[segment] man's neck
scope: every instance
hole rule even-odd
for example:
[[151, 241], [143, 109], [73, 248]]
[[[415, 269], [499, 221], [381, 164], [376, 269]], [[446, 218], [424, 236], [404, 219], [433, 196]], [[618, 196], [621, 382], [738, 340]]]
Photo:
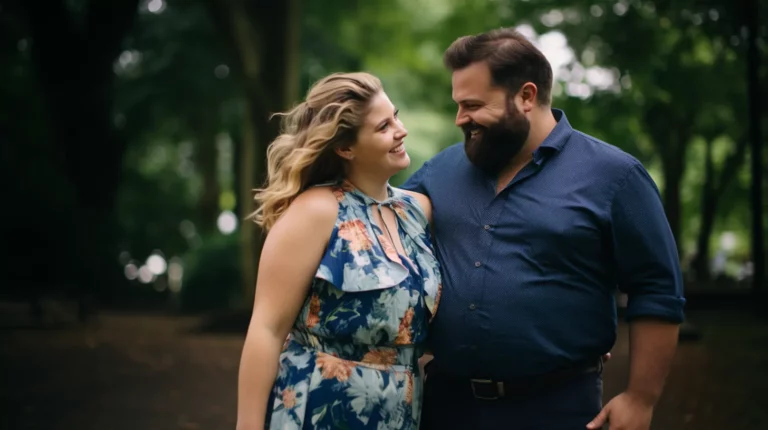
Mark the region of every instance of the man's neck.
[[518, 174], [520, 170], [532, 160], [533, 154], [550, 134], [557, 124], [557, 122], [549, 106], [536, 109], [532, 114], [530, 120], [531, 127], [528, 138], [520, 151], [499, 174], [497, 186], [497, 193], [504, 189], [509, 182]]

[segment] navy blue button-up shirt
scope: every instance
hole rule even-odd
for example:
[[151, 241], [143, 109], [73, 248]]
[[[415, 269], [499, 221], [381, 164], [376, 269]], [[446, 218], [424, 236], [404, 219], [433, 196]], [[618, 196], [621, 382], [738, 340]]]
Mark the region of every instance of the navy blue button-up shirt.
[[573, 129], [561, 110], [552, 110], [559, 123], [533, 155], [533, 159], [498, 196], [495, 180], [468, 162], [462, 144], [453, 145], [427, 162], [401, 186], [431, 197], [436, 246], [443, 273], [443, 290], [436, 316], [431, 325], [430, 344], [438, 368], [456, 376], [507, 379], [544, 373], [585, 360], [596, 359], [611, 349], [616, 339], [617, 323], [615, 293], [617, 288], [628, 295], [627, 318], [650, 317], [676, 322], [683, 321], [683, 285], [677, 249], [663, 209], [657, 187], [640, 162], [623, 151]]

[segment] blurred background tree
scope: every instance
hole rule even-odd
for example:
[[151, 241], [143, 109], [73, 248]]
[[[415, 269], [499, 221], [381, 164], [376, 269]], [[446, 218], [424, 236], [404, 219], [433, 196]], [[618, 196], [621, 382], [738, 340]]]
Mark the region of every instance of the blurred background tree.
[[[248, 308], [252, 299], [262, 234], [245, 217], [253, 210], [252, 192], [263, 180], [265, 151], [279, 124], [268, 117], [297, 103], [312, 83], [330, 72], [364, 70], [380, 75], [409, 130], [410, 168], [393, 179], [395, 186], [438, 151], [462, 139], [454, 124], [449, 75], [442, 66], [442, 52], [457, 36], [513, 25], [533, 40], [551, 60], [556, 78], [554, 106], [565, 110], [573, 126], [630, 152], [644, 163], [658, 183], [686, 272], [688, 295], [703, 291], [742, 292], [749, 290], [755, 265], [750, 249], [751, 205], [749, 94], [765, 101], [768, 88], [748, 88], [748, 15], [742, 2], [562, 1], [375, 0], [326, 2], [307, 0], [245, 2], [236, 0], [75, 0], [41, 1], [0, 0], [0, 150], [5, 199], [1, 294], [38, 302], [41, 296], [71, 294], [80, 302], [84, 320], [94, 300], [106, 306], [136, 306], [192, 312]], [[766, 10], [762, 8], [756, 35], [758, 83], [768, 79]], [[758, 115], [764, 131], [768, 115]]]

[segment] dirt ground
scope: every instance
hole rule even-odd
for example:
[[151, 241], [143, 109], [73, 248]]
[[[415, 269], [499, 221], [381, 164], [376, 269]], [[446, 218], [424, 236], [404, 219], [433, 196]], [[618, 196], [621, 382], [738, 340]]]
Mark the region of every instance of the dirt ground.
[[[7, 305], [0, 308], [0, 428], [9, 430], [34, 429], [59, 430], [111, 430], [234, 429], [237, 370], [243, 335], [203, 334], [191, 330], [200, 323], [197, 318], [111, 313], [102, 314], [98, 326], [87, 328], [56, 325], [44, 329], [24, 326], [23, 312]], [[653, 430], [768, 429], [767, 403], [757, 401], [757, 396], [768, 388], [768, 322], [748, 317], [745, 312], [690, 312], [689, 318], [703, 335], [701, 341], [681, 343], [665, 393], [655, 412]], [[606, 399], [615, 394], [625, 385], [628, 362], [627, 328], [622, 326], [612, 360], [606, 365]]]

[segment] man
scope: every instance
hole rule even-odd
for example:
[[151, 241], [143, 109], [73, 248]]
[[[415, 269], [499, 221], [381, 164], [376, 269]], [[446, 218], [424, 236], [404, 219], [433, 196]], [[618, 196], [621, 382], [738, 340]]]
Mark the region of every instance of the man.
[[[452, 72], [452, 97], [458, 105], [456, 123], [465, 133], [465, 142], [446, 149], [424, 164], [402, 187], [428, 195], [432, 199], [436, 246], [444, 273], [443, 295], [429, 334], [434, 360], [427, 365], [423, 429], [537, 429], [546, 430], [595, 429], [608, 422], [611, 429], [647, 430], [675, 352], [684, 303], [678, 253], [654, 183], [639, 161], [618, 149], [573, 129], [562, 111], [551, 108], [552, 69], [543, 54], [515, 30], [503, 29], [457, 39], [445, 52], [445, 64]], [[617, 324], [615, 297], [616, 288], [629, 295], [626, 317], [630, 328], [630, 377], [625, 391], [602, 406], [602, 358], [615, 343]]]

